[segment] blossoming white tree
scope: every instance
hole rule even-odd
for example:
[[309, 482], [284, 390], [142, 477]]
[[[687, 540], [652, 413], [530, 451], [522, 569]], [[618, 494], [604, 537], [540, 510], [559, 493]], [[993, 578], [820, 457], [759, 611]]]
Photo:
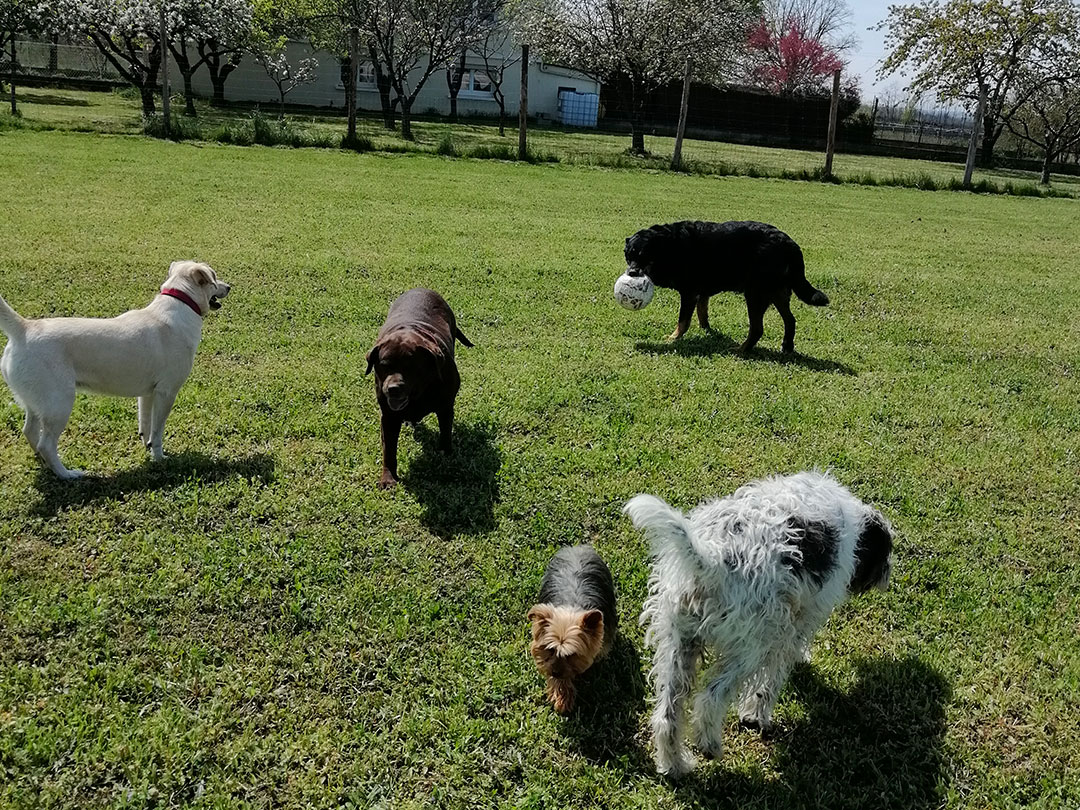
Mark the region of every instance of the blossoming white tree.
[[[252, 0], [174, 0], [174, 27], [169, 32], [169, 47], [183, 80], [187, 115], [196, 115], [193, 101], [192, 76], [201, 66], [206, 65], [211, 77], [214, 104], [224, 102], [224, 81], [238, 64], [251, 38], [254, 12]], [[197, 57], [188, 50], [192, 46], [196, 49]]]
[[525, 0], [522, 11], [522, 35], [544, 59], [578, 69], [604, 82], [624, 76], [630, 91], [629, 106], [633, 153], [644, 154], [644, 113], [649, 94], [659, 87], [686, 76], [690, 59], [690, 77], [714, 74], [714, 66], [728, 63], [733, 52], [739, 45], [735, 32], [744, 32], [748, 13], [757, 5], [751, 0]]

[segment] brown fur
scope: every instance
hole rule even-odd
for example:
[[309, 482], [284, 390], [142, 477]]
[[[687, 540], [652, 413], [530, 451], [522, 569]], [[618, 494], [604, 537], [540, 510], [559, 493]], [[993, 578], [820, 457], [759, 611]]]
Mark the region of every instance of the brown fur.
[[575, 693], [574, 680], [591, 667], [594, 662], [608, 653], [612, 644], [614, 634], [605, 634], [603, 615], [600, 610], [585, 610], [548, 604], [537, 604], [527, 613], [532, 625], [532, 639], [530, 651], [537, 667], [546, 676], [546, 695], [558, 713], [566, 714], [572, 709]]

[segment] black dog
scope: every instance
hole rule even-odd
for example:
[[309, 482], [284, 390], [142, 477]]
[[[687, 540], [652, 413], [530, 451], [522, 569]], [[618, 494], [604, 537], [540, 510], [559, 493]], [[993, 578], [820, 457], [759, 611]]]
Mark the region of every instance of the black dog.
[[455, 399], [460, 387], [460, 377], [454, 358], [454, 338], [469, 347], [473, 345], [457, 327], [454, 314], [442, 296], [432, 290], [417, 288], [404, 293], [392, 303], [386, 320], [379, 331], [376, 343], [367, 356], [367, 373], [375, 371], [377, 400], [380, 408], [383, 467], [379, 482], [379, 488], [392, 488], [397, 480], [397, 448], [401, 425], [405, 422], [416, 423], [432, 412], [436, 413], [440, 431], [440, 445], [443, 451], [450, 452]]
[[749, 334], [740, 349], [744, 352], [751, 350], [763, 334], [763, 316], [770, 304], [776, 307], [784, 321], [785, 331], [782, 347], [784, 352], [794, 352], [795, 319], [790, 310], [790, 298], [792, 291], [805, 303], [815, 306], [826, 306], [830, 299], [806, 280], [802, 252], [796, 242], [774, 226], [754, 221], [716, 223], [697, 221], [683, 221], [642, 229], [626, 240], [624, 252], [630, 275], [647, 275], [657, 287], [673, 288], [680, 293], [681, 302], [677, 329], [669, 338], [678, 340], [687, 330], [696, 305], [700, 325], [708, 330], [708, 297], [722, 291], [742, 292], [745, 297], [749, 319]]

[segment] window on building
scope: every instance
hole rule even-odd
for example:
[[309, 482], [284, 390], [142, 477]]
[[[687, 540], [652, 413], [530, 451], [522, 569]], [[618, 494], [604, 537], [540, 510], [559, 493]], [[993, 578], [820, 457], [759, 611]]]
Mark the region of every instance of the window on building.
[[489, 98], [492, 96], [493, 90], [491, 81], [489, 77], [485, 72], [478, 70], [465, 70], [462, 75], [462, 81], [459, 95]]

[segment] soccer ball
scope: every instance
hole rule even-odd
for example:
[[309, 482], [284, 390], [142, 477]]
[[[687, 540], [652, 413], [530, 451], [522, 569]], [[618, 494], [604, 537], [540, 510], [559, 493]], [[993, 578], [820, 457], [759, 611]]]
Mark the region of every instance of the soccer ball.
[[651, 302], [655, 289], [653, 282], [646, 276], [631, 276], [625, 273], [616, 280], [614, 287], [614, 297], [619, 304], [628, 310], [638, 310], [643, 308]]

